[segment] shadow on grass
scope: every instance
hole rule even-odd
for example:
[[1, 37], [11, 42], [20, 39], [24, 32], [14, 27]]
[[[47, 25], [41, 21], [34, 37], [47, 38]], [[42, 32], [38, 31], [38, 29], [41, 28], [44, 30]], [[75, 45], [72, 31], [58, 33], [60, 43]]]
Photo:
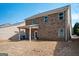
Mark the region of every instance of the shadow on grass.
[[18, 34], [17, 34], [13, 35], [13, 36], [9, 38], [9, 41], [16, 42], [14, 41], [18, 42], [19, 41], [18, 38]]
[[67, 42], [63, 41], [58, 41], [58, 42], [55, 48], [54, 55], [55, 56], [79, 56], [79, 39], [75, 40], [72, 40]]
[[[9, 38], [8, 40], [12, 42], [16, 42], [24, 40], [29, 40], [26, 38], [27, 39], [23, 39], [19, 40], [19, 34], [16, 33], [16, 34]], [[22, 37], [24, 32], [22, 31], [21, 31], [20, 34]]]

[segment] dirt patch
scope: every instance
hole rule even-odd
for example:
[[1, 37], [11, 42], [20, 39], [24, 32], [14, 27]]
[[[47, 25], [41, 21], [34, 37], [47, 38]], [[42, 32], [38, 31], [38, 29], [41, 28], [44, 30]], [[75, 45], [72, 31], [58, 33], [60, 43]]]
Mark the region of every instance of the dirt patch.
[[31, 41], [33, 42], [25, 41], [19, 41], [15, 42], [5, 41], [0, 41], [0, 53], [8, 53], [9, 56], [76, 56], [74, 55], [78, 56], [79, 54], [79, 40], [73, 40], [75, 41], [70, 41], [66, 42], [62, 41]]
[[34, 56], [32, 55], [40, 56], [44, 56], [49, 55], [47, 56], [53, 55], [54, 52], [53, 51], [55, 48], [55, 44], [56, 46], [57, 42], [45, 41], [39, 41], [41, 42], [37, 41], [33, 41], [31, 42], [27, 41], [23, 41], [13, 42], [8, 41], [0, 43], [0, 53], [8, 53], [8, 55], [13, 56]]

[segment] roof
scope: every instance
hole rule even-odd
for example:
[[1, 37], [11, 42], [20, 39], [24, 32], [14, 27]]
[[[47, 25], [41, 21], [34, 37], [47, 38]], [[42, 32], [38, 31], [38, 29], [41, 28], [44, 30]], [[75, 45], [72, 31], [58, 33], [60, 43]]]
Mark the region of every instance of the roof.
[[26, 25], [22, 26], [17, 27], [17, 28], [24, 29], [28, 29], [30, 27], [33, 29], [38, 29], [39, 28], [38, 24], [32, 24], [34, 25], [30, 25], [24, 26]]
[[34, 19], [35, 18], [39, 17], [46, 16], [50, 14], [61, 12], [68, 9], [70, 6], [71, 5], [68, 5], [60, 8], [58, 8], [51, 10], [44, 12], [34, 15], [25, 19], [26, 20]]
[[4, 28], [14, 26], [19, 25], [25, 22], [23, 21], [21, 22], [20, 22], [12, 24], [8, 23], [9, 24], [4, 24], [0, 25], [0, 28]]

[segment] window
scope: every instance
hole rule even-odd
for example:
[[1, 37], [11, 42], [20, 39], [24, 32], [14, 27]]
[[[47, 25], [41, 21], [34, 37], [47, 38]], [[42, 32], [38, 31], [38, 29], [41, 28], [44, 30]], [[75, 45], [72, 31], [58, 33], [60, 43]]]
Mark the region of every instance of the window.
[[35, 19], [32, 19], [32, 24], [37, 24]]
[[60, 28], [58, 31], [58, 37], [63, 38], [64, 38], [64, 28]]
[[48, 16], [44, 16], [44, 22], [47, 23], [48, 21]]
[[64, 12], [60, 12], [62, 13], [59, 13], [59, 20], [64, 20]]

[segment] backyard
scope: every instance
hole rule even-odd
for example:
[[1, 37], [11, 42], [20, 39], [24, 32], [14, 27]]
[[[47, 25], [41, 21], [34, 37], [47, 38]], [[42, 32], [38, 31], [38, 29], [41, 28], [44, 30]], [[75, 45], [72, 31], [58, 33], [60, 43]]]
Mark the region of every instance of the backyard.
[[9, 41], [0, 41], [0, 54], [3, 53], [9, 54], [7, 55], [9, 56], [68, 56], [75, 55], [79, 55], [79, 40], [74, 40], [66, 42], [62, 41], [33, 41], [31, 42], [27, 41], [23, 40], [25, 41], [13, 41], [15, 42]]

